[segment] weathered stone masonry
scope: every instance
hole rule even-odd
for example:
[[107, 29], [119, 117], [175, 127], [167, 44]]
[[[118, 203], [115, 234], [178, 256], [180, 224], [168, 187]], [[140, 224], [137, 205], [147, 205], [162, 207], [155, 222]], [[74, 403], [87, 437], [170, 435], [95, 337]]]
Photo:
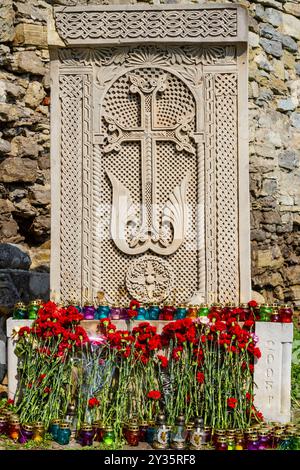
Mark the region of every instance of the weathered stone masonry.
[[[300, 33], [300, 5], [298, 1], [272, 0], [241, 1], [235, 1], [248, 7], [250, 20], [249, 86], [250, 165], [252, 264], [253, 288], [263, 294], [267, 299], [292, 300], [300, 303], [300, 234], [300, 172], [299, 168], [300, 140], [300, 59], [299, 55]], [[0, 241], [4, 243], [15, 243], [29, 253], [35, 273], [27, 276], [27, 284], [32, 296], [41, 291], [41, 284], [45, 285], [45, 296], [47, 291], [47, 273], [49, 268], [50, 238], [50, 198], [49, 121], [50, 87], [48, 71], [49, 54], [47, 48], [47, 15], [52, 3], [39, 0], [20, 1], [2, 0], [0, 11]], [[62, 0], [59, 4], [90, 3], [123, 3], [119, 2]], [[1, 290], [7, 281], [2, 264], [0, 270]], [[17, 276], [10, 275], [11, 282], [16, 283]], [[12, 290], [18, 297], [19, 286]]]

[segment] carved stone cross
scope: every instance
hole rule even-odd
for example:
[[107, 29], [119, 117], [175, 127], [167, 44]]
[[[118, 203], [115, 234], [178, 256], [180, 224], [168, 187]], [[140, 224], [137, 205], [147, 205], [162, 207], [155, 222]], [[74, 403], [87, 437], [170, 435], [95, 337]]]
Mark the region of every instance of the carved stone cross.
[[[122, 143], [136, 141], [141, 142], [142, 194], [142, 201], [141, 220], [139, 225], [133, 212], [130, 192], [117, 179], [111, 172], [107, 172], [113, 187], [113, 202], [111, 228], [113, 240], [122, 251], [128, 254], [137, 254], [145, 252], [149, 249], [156, 253], [166, 255], [175, 252], [183, 241], [186, 223], [186, 210], [185, 203], [187, 185], [190, 175], [186, 174], [180, 185], [176, 187], [165, 207], [162, 219], [161, 229], [157, 221], [156, 175], [156, 141], [172, 141], [176, 146], [177, 151], [185, 150], [190, 153], [195, 152], [192, 143], [194, 137], [190, 124], [194, 117], [194, 113], [190, 112], [185, 115], [181, 115], [174, 126], [158, 126], [156, 120], [156, 97], [158, 93], [163, 93], [168, 85], [168, 74], [164, 74], [156, 79], [147, 80], [131, 73], [128, 78], [131, 84], [129, 89], [131, 93], [136, 93], [140, 96], [141, 126], [134, 128], [127, 128], [120, 124], [117, 119], [107, 116], [103, 116], [108, 125], [108, 133], [104, 149], [105, 153], [115, 150], [120, 151]], [[126, 226], [131, 222], [137, 228], [128, 244], [125, 239]], [[173, 239], [170, 244], [167, 240], [162, 226], [167, 223], [171, 224], [173, 229]]]

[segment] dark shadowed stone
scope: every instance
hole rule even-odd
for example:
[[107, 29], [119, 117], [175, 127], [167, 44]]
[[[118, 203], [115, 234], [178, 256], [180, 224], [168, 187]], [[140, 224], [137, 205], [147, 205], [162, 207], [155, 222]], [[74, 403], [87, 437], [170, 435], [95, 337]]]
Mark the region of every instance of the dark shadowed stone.
[[49, 300], [50, 282], [49, 273], [29, 271], [4, 269], [0, 269], [0, 307], [11, 309], [18, 300], [27, 303], [31, 300], [38, 298], [45, 300]]
[[22, 251], [18, 246], [11, 244], [0, 244], [0, 269], [9, 269], [7, 268], [16, 269], [23, 269], [28, 270], [31, 264], [31, 260], [28, 254]]
[[5, 317], [0, 317], [0, 384], [4, 378], [6, 371], [6, 345], [5, 324]]

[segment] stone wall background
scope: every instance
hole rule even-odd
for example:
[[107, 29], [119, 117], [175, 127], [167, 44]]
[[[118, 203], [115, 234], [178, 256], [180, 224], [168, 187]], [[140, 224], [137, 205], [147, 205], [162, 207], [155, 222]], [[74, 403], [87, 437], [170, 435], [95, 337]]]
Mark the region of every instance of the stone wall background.
[[[248, 8], [250, 20], [249, 46], [249, 99], [251, 219], [252, 267], [253, 289], [263, 294], [267, 300], [290, 300], [300, 304], [300, 171], [299, 167], [300, 139], [300, 0], [238, 0], [234, 2], [218, 0], [218, 3], [240, 3]], [[23, 299], [28, 290], [30, 297], [41, 295], [47, 298], [50, 248], [50, 171], [49, 144], [50, 130], [49, 119], [50, 91], [47, 42], [47, 13], [52, 3], [67, 4], [82, 3], [137, 3], [109, 0], [62, 0], [54, 2], [39, 0], [1, 0], [0, 13], [0, 242], [14, 244], [29, 254], [32, 265], [22, 264], [21, 256], [16, 250], [13, 257], [7, 257], [7, 247], [3, 245], [0, 251], [0, 298], [6, 297], [6, 302], [13, 302], [20, 294]], [[185, 3], [180, 0], [168, 1], [164, 3]], [[15, 287], [8, 287], [11, 282]]]

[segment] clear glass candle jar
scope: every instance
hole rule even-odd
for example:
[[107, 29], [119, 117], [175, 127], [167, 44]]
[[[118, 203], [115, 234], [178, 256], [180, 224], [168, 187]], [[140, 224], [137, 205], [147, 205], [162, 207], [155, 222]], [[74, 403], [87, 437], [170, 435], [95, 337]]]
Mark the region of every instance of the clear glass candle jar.
[[230, 450], [235, 450], [235, 440], [234, 436], [228, 436], [227, 439], [227, 448], [228, 452]]
[[26, 443], [33, 438], [33, 426], [30, 424], [22, 424], [20, 427], [19, 437], [18, 438], [18, 442], [22, 444]]
[[5, 435], [7, 434], [8, 426], [8, 421], [6, 416], [0, 416], [0, 435]]
[[201, 448], [202, 444], [203, 430], [204, 432], [203, 425], [203, 420], [199, 418], [195, 418], [195, 420], [192, 428], [189, 434], [188, 439], [189, 448], [192, 450], [198, 450]]
[[146, 435], [148, 427], [148, 423], [144, 421], [139, 424], [139, 438], [140, 442], [146, 442]]
[[256, 433], [253, 433], [248, 437], [247, 450], [258, 450], [259, 445], [259, 441], [258, 436]]
[[132, 446], [138, 446], [139, 442], [139, 426], [136, 424], [130, 424], [127, 429], [126, 435], [126, 439], [129, 445]]
[[79, 438], [80, 444], [84, 447], [93, 445], [94, 433], [95, 435], [92, 424], [87, 423], [83, 423], [80, 430], [79, 434]]
[[108, 426], [106, 427], [105, 428], [103, 438], [103, 443], [108, 446], [113, 446], [115, 442], [115, 433], [114, 435], [113, 427], [109, 426]]
[[13, 319], [18, 319], [18, 320], [27, 318], [27, 309], [24, 303], [23, 302], [19, 302], [15, 304], [13, 312]]
[[69, 444], [71, 435], [71, 431], [69, 423], [62, 422], [64, 423], [60, 423], [59, 428], [57, 432], [56, 442], [60, 444], [61, 445], [65, 445]]
[[211, 442], [212, 438], [212, 428], [209, 426], [204, 426], [202, 436], [202, 444], [207, 444]]
[[59, 428], [60, 420], [58, 419], [53, 419], [50, 424], [49, 429], [49, 431], [52, 436], [53, 440], [56, 440]]
[[280, 314], [280, 318], [282, 323], [292, 323], [293, 319], [293, 311], [292, 307], [287, 304], [286, 304], [281, 307], [280, 308], [279, 312]]
[[9, 420], [8, 429], [8, 434], [11, 439], [16, 440], [19, 438], [20, 430], [20, 421], [18, 416], [16, 416], [12, 415]]
[[187, 436], [187, 431], [185, 425], [185, 419], [183, 415], [181, 415], [176, 418], [175, 424], [172, 429], [170, 445], [172, 449], [183, 449], [185, 448], [187, 444], [186, 440]]
[[45, 436], [45, 427], [43, 423], [41, 422], [36, 422], [33, 427], [33, 440], [36, 442], [40, 442], [44, 440]]
[[224, 451], [228, 450], [227, 438], [225, 437], [219, 437], [215, 445], [215, 449], [218, 451]]
[[169, 432], [166, 423], [166, 418], [164, 414], [159, 414], [156, 421], [156, 425], [153, 440], [153, 448], [158, 449], [164, 449], [168, 448], [169, 444]]

